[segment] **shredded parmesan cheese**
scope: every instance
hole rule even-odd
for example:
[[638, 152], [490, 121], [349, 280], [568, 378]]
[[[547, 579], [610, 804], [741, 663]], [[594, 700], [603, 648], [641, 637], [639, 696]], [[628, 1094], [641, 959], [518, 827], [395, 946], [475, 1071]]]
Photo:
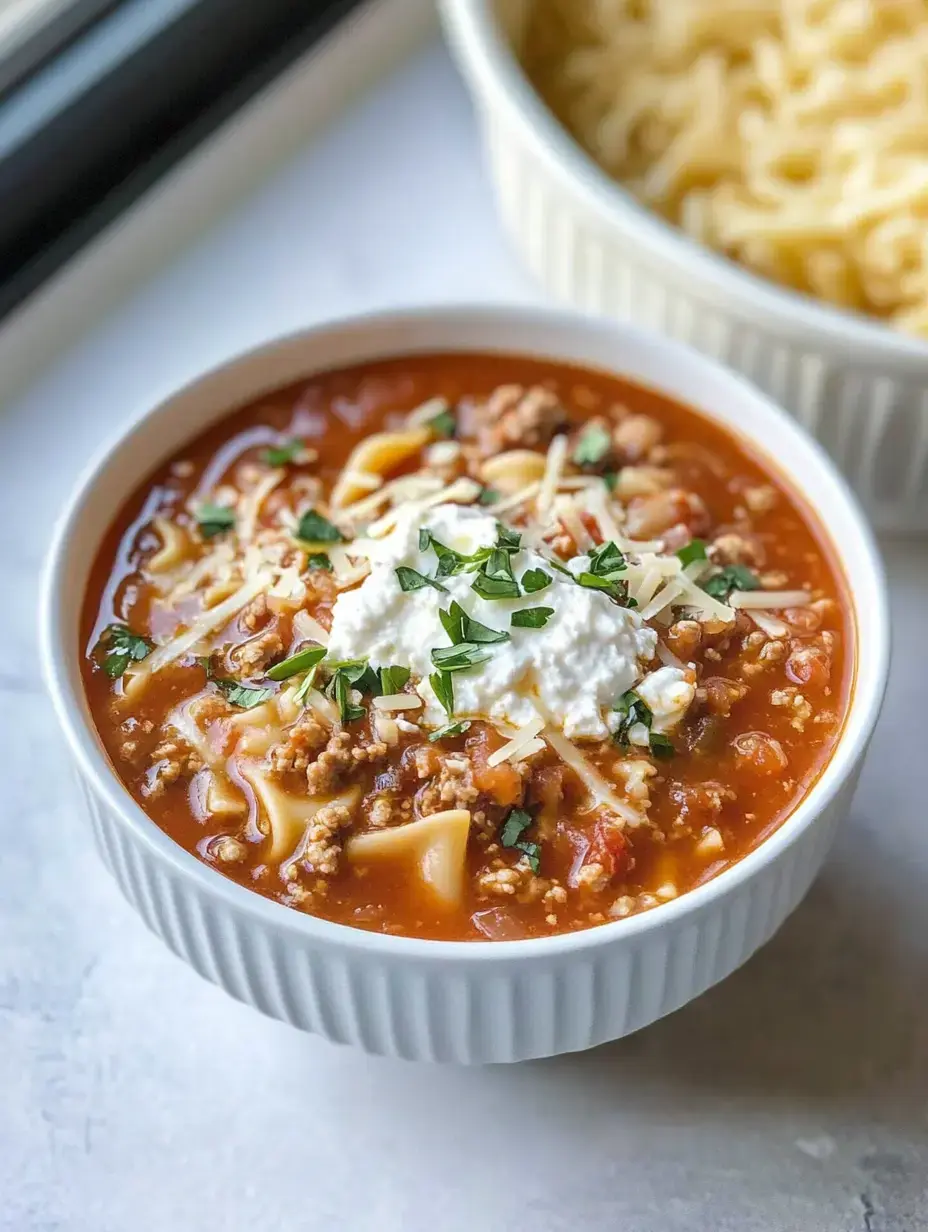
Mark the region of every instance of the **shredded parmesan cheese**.
[[566, 461], [568, 441], [566, 435], [558, 435], [553, 438], [546, 455], [545, 472], [540, 484], [536, 505], [538, 519], [545, 517], [551, 508]]
[[514, 737], [487, 757], [488, 766], [493, 767], [505, 761], [515, 759], [518, 754], [534, 741], [545, 726], [545, 720], [539, 716], [518, 730]]
[[267, 497], [282, 481], [286, 472], [282, 469], [277, 469], [263, 476], [245, 496], [242, 501], [238, 523], [237, 532], [241, 541], [247, 543], [253, 540], [257, 531], [258, 519], [262, 505]]
[[227, 599], [196, 617], [189, 628], [158, 648], [139, 664], [139, 670], [134, 675], [135, 680], [139, 681], [186, 654], [202, 638], [218, 629], [235, 615], [268, 584], [268, 577], [256, 573], [249, 578]]
[[787, 626], [770, 612], [757, 609], [748, 609], [747, 613], [757, 626], [770, 637], [776, 639], [788, 637], [789, 630]]
[[594, 545], [594, 541], [582, 522], [573, 498], [565, 495], [556, 497], [554, 501], [554, 514], [574, 541], [579, 552], [588, 552]]
[[407, 414], [404, 424], [408, 427], [416, 427], [425, 426], [439, 415], [449, 410], [450, 406], [446, 399], [442, 397], [436, 397], [426, 401]]
[[423, 700], [415, 694], [404, 693], [379, 696], [373, 699], [373, 706], [379, 710], [386, 711], [399, 711], [419, 709], [423, 704]]
[[644, 820], [641, 814], [625, 801], [620, 798], [615, 790], [566, 737], [549, 725], [544, 731], [544, 738], [559, 756], [577, 775], [587, 788], [596, 804], [604, 805], [614, 812], [619, 819], [630, 825], [638, 825]]
[[301, 639], [314, 641], [324, 646], [328, 645], [329, 637], [328, 631], [313, 617], [306, 611], [300, 610], [293, 616], [293, 628]]
[[806, 606], [810, 601], [810, 596], [808, 592], [802, 590], [782, 591], [770, 591], [757, 590], [753, 591], [733, 591], [729, 597], [729, 603], [731, 607], [745, 609], [781, 609]]
[[469, 504], [476, 500], [482, 489], [481, 485], [472, 479], [462, 477], [442, 489], [416, 501], [408, 501], [404, 504], [396, 506], [368, 527], [368, 534], [375, 538], [381, 538], [393, 529], [401, 513], [422, 512], [438, 504], [451, 503]]

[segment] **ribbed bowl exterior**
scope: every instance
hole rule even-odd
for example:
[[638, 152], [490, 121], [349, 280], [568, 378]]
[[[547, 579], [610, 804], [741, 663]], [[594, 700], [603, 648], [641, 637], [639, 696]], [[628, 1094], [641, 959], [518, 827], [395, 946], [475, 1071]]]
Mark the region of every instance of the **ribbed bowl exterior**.
[[127, 900], [154, 933], [204, 977], [267, 1015], [339, 1043], [352, 1044], [368, 1052], [411, 1060], [468, 1064], [510, 1062], [581, 1050], [627, 1035], [678, 1008], [731, 973], [768, 940], [809, 889], [850, 801], [857, 771], [799, 838], [741, 886], [658, 928], [631, 935], [615, 928], [612, 940], [590, 949], [488, 961], [484, 957], [447, 959], [369, 952], [350, 943], [316, 942], [288, 923], [289, 910], [281, 908], [276, 922], [248, 915], [156, 854], [80, 779], [97, 847]]
[[510, 238], [533, 273], [553, 296], [586, 312], [645, 325], [686, 343], [746, 376], [792, 414], [831, 454], [880, 529], [909, 532], [928, 530], [928, 345], [922, 358], [900, 364], [886, 348], [858, 346], [841, 332], [841, 314], [831, 314], [827, 328], [808, 330], [785, 311], [777, 318], [757, 308], [751, 279], [744, 277], [737, 295], [704, 275], [682, 257], [670, 259], [635, 224], [634, 215], [618, 212], [607, 220], [590, 210], [582, 187], [548, 149], [542, 157], [527, 139], [525, 121], [515, 125], [496, 102], [507, 83], [489, 79], [494, 70], [475, 62], [473, 37], [460, 37], [461, 26], [486, 6], [486, 0], [445, 0], [445, 13], [459, 61], [477, 102], [501, 215]]

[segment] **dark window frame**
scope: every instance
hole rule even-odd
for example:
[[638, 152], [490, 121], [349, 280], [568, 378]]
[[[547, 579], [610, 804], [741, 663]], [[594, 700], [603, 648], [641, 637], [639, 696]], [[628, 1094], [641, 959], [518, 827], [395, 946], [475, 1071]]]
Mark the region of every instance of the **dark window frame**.
[[365, 0], [109, 0], [89, 0], [99, 6], [93, 20], [83, 8], [84, 24], [46, 31], [45, 53], [0, 98], [0, 320], [21, 304], [99, 232], [261, 89], [362, 4]]

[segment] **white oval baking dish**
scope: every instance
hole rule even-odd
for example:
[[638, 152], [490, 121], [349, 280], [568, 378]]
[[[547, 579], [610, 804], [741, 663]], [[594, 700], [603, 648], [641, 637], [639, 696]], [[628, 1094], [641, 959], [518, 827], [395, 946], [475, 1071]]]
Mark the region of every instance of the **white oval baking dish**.
[[477, 104], [502, 218], [513, 241], [535, 275], [554, 296], [586, 311], [643, 324], [682, 340], [749, 377], [817, 437], [840, 466], [876, 524], [885, 530], [928, 531], [928, 343], [893, 331], [862, 316], [835, 309], [761, 279], [701, 246], [641, 206], [586, 155], [535, 94], [511, 49], [518, 46], [531, 0], [440, 0], [449, 41]]
[[[513, 308], [433, 308], [361, 318], [316, 328], [264, 346], [214, 369], [145, 413], [91, 466], [63, 515], [48, 559], [41, 604], [42, 655], [47, 684], [77, 766], [97, 846], [127, 899], [152, 930], [201, 974], [263, 1012], [336, 1041], [404, 1058], [473, 1063], [511, 1061], [583, 1049], [636, 1030], [680, 1006], [734, 970], [774, 932], [806, 892], [820, 866], [852, 794], [880, 705], [887, 669], [889, 633], [884, 581], [876, 549], [856, 503], [823, 453], [780, 411], [746, 383], [696, 353], [659, 337], [562, 312]], [[731, 870], [679, 899], [636, 917], [574, 934], [527, 941], [448, 943], [375, 934], [312, 918], [250, 892], [194, 858], [165, 835], [130, 797], [109, 764], [91, 722], [80, 679], [79, 614], [93, 556], [116, 510], [153, 469], [201, 430], [244, 402], [320, 370], [382, 356], [432, 350], [498, 351], [541, 355], [610, 369], [696, 406], [761, 448], [817, 510], [852, 589], [858, 636], [857, 672], [849, 718], [833, 759], [808, 796], [778, 831]]]

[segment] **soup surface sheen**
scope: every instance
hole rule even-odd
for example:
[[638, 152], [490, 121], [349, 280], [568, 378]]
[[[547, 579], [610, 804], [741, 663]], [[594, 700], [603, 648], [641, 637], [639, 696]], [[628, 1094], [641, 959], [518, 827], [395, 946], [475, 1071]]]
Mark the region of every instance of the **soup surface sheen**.
[[85, 685], [95, 723], [117, 774], [150, 817], [180, 845], [240, 884], [301, 911], [374, 931], [452, 940], [522, 938], [585, 928], [656, 907], [714, 876], [750, 851], [786, 817], [825, 766], [842, 727], [853, 669], [853, 633], [843, 590], [810, 518], [778, 477], [740, 441], [693, 411], [608, 374], [522, 357], [451, 354], [397, 358], [315, 376], [233, 413], [158, 470], [120, 513], [99, 552], [83, 611]]

